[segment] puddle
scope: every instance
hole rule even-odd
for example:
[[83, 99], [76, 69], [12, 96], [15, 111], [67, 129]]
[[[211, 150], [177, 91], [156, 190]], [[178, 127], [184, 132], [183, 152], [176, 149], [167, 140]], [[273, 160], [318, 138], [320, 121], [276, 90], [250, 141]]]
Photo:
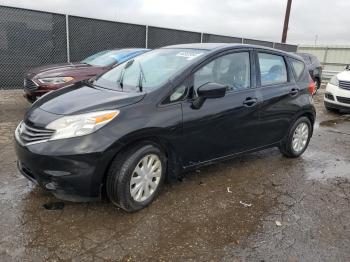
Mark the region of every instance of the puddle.
[[307, 179], [321, 180], [325, 180], [334, 178], [338, 178], [340, 177], [350, 179], [350, 163], [349, 159], [342, 158], [331, 154], [319, 152], [313, 153], [304, 153], [303, 158], [308, 162], [304, 166], [305, 174], [307, 174]]
[[348, 121], [350, 124], [350, 116], [348, 115], [346, 116], [345, 116], [338, 118], [324, 121], [320, 122], [319, 126], [328, 127], [335, 127], [337, 125], [346, 124]]
[[345, 135], [350, 135], [350, 115], [345, 115], [347, 116], [342, 116], [338, 118], [327, 120], [323, 121], [319, 123], [316, 129], [319, 127], [324, 129], [330, 132], [333, 132]]

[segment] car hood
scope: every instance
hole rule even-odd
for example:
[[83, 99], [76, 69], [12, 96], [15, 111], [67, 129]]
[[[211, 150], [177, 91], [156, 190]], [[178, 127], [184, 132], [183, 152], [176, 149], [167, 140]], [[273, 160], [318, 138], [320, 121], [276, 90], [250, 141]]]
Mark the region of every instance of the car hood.
[[338, 74], [337, 75], [338, 80], [343, 81], [350, 81], [350, 71], [344, 71]]
[[105, 70], [107, 68], [103, 67], [97, 67], [82, 63], [64, 63], [60, 64], [57, 64], [38, 67], [33, 69], [26, 74], [26, 77], [30, 78], [35, 77], [39, 78], [48, 77], [70, 76], [85, 75], [95, 75]]
[[34, 103], [28, 113], [38, 108], [47, 112], [59, 115], [69, 115], [85, 113], [96, 111], [115, 109], [139, 102], [145, 95], [145, 93], [132, 92], [123, 92], [101, 88], [91, 85], [87, 85], [83, 82], [81, 82], [49, 93]]

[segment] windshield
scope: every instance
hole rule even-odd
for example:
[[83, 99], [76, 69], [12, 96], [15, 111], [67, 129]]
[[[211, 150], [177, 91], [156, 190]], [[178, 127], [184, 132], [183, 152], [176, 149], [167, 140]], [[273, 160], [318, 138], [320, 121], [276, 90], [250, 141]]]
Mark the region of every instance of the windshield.
[[85, 63], [94, 66], [110, 66], [118, 62], [123, 62], [126, 60], [125, 57], [131, 57], [135, 56], [136, 53], [140, 53], [142, 51], [137, 51], [130, 49], [124, 49], [120, 50], [108, 50], [100, 52], [88, 57], [80, 62]]
[[189, 49], [156, 49], [158, 50], [151, 51], [141, 55], [118, 66], [104, 74], [95, 81], [94, 84], [103, 87], [111, 89], [123, 89], [130, 88], [134, 90], [135, 88], [141, 91], [153, 89], [168, 81], [171, 77], [205, 53], [205, 50]]

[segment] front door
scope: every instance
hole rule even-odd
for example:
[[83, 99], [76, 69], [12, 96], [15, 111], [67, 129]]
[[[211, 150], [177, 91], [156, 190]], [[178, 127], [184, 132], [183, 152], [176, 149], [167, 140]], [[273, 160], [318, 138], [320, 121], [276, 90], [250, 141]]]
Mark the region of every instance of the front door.
[[[200, 68], [193, 74], [191, 83], [192, 97], [182, 103], [183, 115], [183, 137], [182, 150], [183, 162], [186, 167], [190, 166], [203, 162], [255, 148], [258, 143], [257, 138], [259, 119], [259, 100], [257, 99], [256, 90], [252, 85], [253, 80], [252, 68], [249, 51], [241, 51], [227, 54], [216, 57]], [[202, 85], [209, 82], [213, 82], [229, 86], [225, 96], [221, 98], [207, 99], [199, 109], [194, 109], [192, 106], [193, 99], [197, 99], [196, 90]]]

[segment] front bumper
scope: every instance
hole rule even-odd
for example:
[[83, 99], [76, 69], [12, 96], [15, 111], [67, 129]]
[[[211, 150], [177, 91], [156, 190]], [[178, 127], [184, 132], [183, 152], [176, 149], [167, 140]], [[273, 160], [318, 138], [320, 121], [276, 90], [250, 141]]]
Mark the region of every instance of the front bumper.
[[324, 102], [326, 106], [332, 108], [345, 110], [349, 110], [350, 108], [350, 90], [340, 88], [337, 86], [328, 83], [326, 87], [326, 90], [324, 98]]
[[68, 155], [45, 155], [36, 153], [34, 147], [41, 146], [39, 145], [22, 146], [16, 139], [15, 148], [18, 160], [18, 168], [22, 175], [23, 175], [30, 180], [40, 185], [44, 189], [49, 191], [60, 199], [72, 201], [89, 201], [99, 199], [103, 175], [98, 172], [99, 162], [101, 154], [99, 153], [95, 153]]

